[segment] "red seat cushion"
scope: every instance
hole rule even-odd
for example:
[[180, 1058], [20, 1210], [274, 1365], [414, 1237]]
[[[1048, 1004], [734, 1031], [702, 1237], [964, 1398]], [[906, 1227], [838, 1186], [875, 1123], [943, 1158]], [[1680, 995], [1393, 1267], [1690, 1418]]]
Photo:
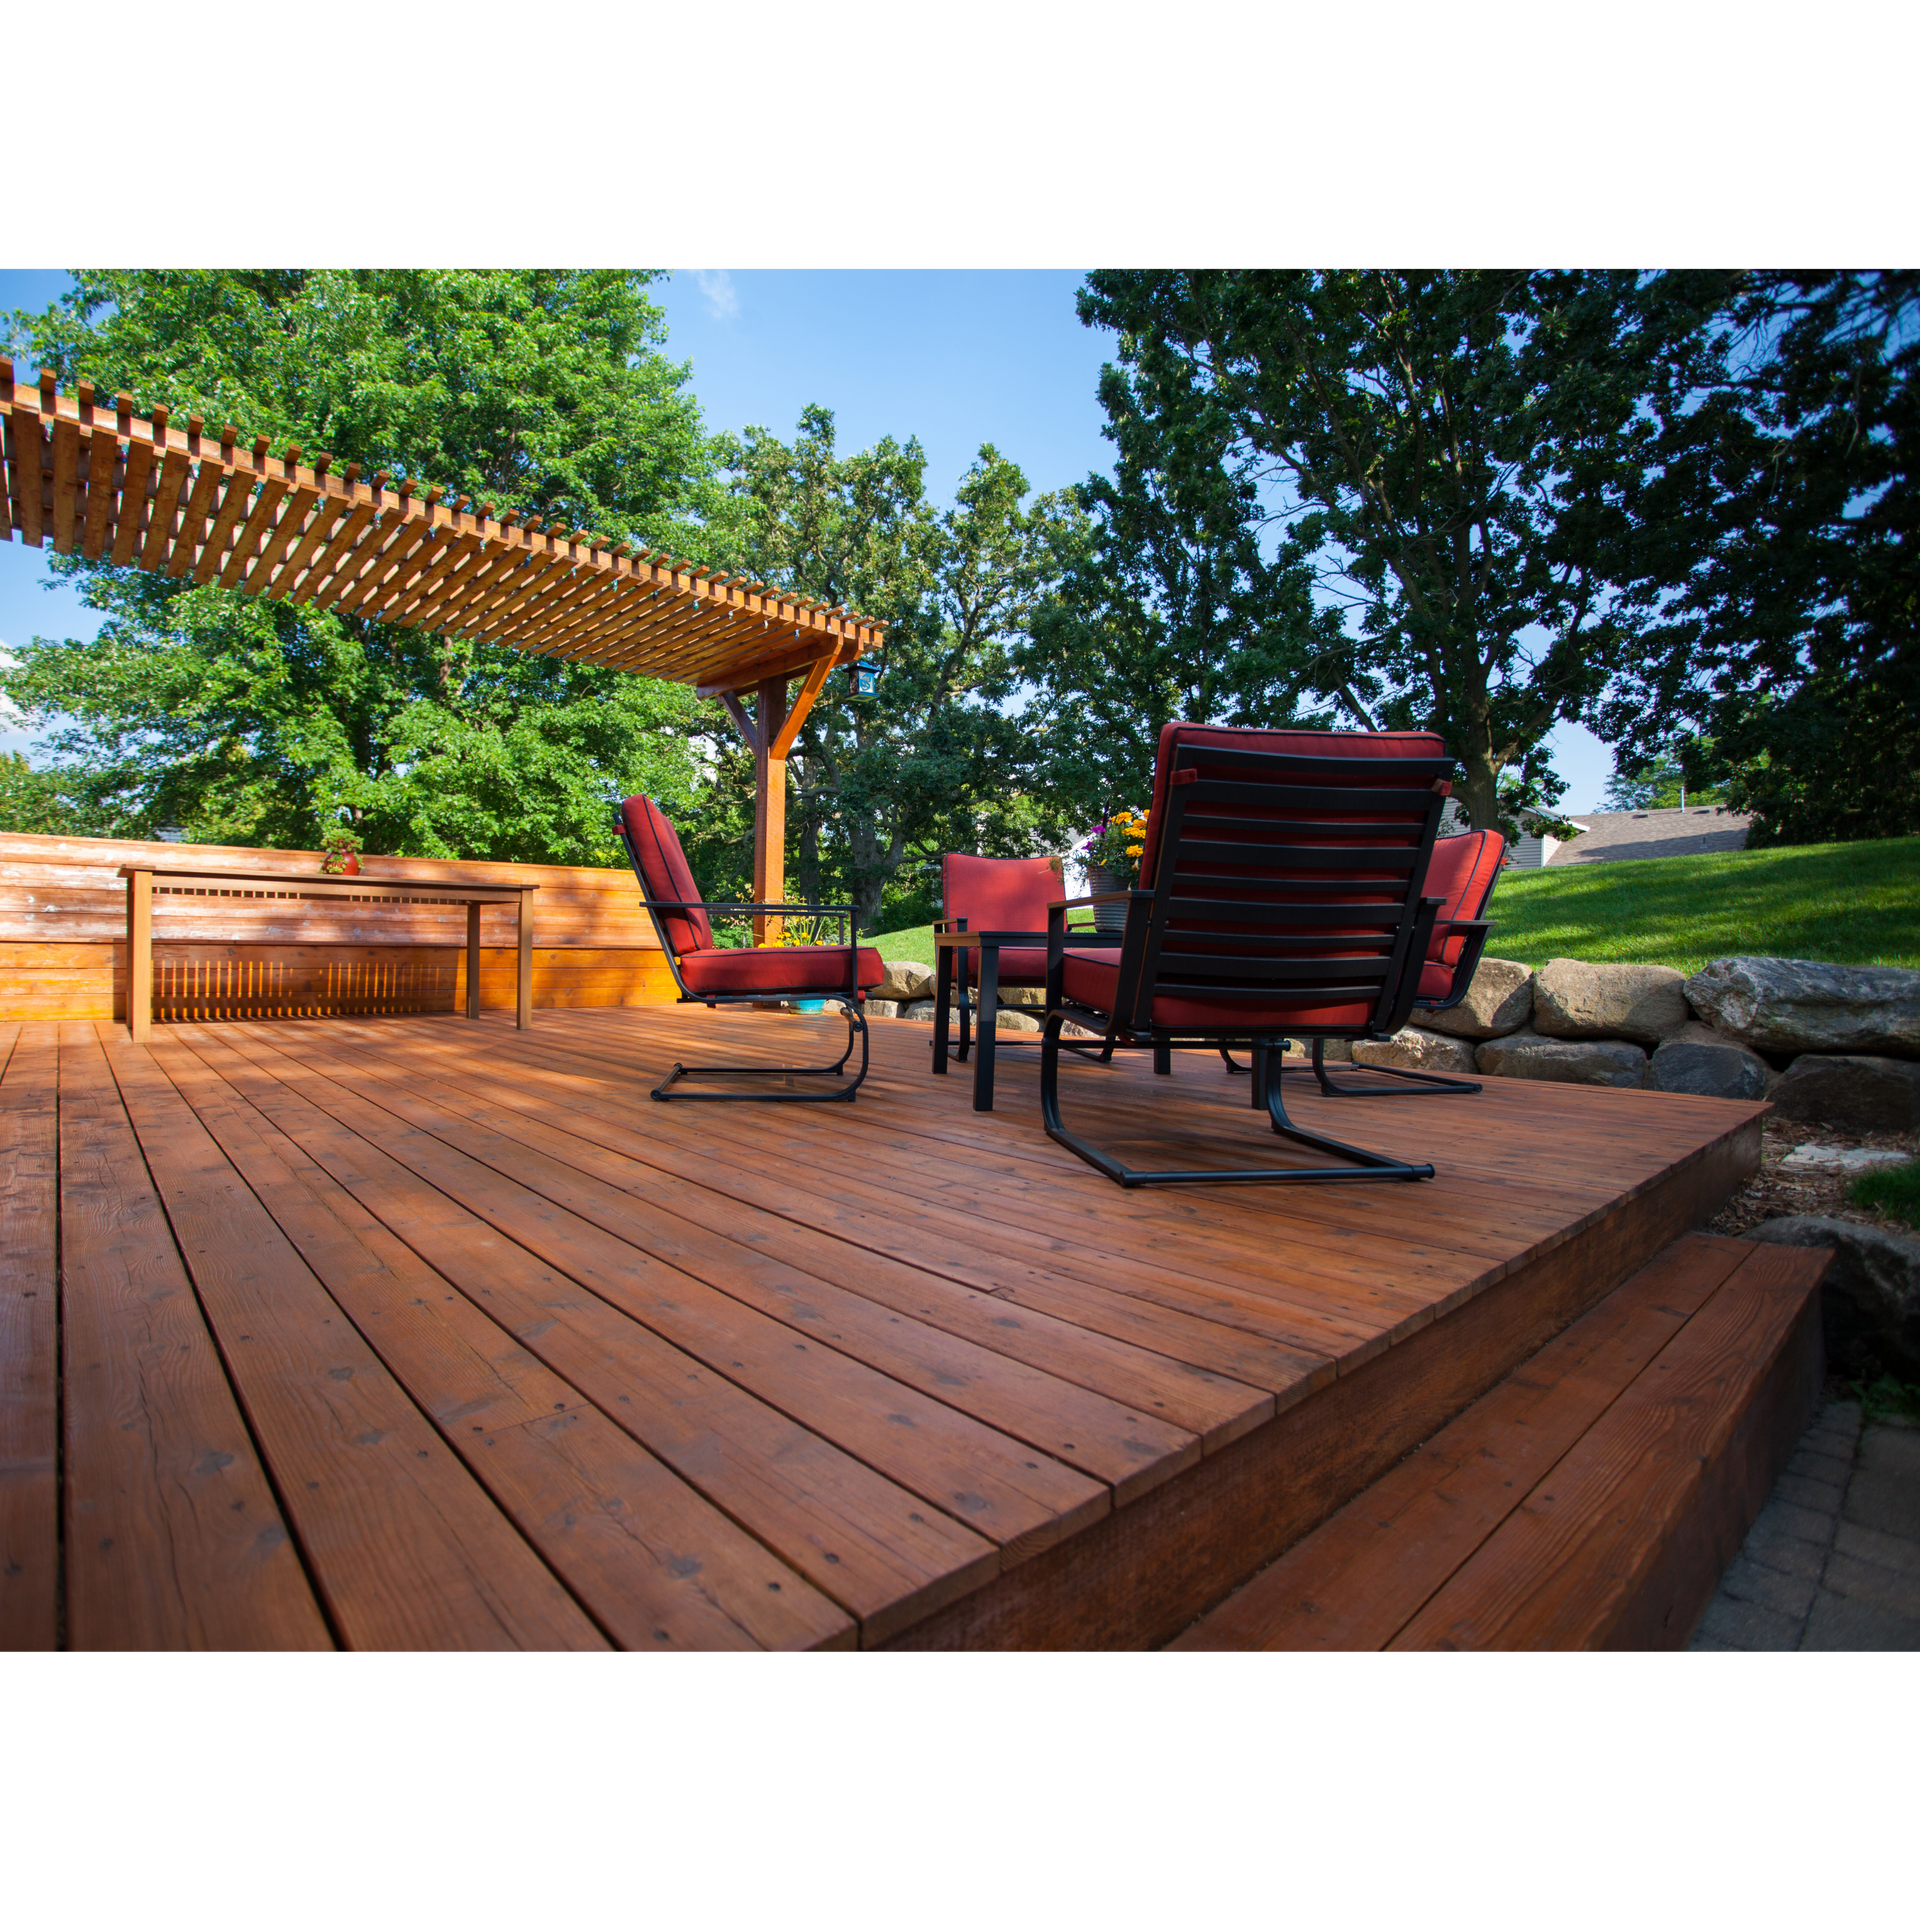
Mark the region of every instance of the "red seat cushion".
[[[1046, 950], [1044, 946], [1001, 948], [999, 956], [998, 983], [1003, 986], [1044, 986], [1046, 975]], [[968, 952], [969, 984], [978, 979], [978, 955]], [[1091, 953], [1098, 953], [1101, 949], [1087, 949]], [[1068, 949], [1069, 955], [1081, 950]]]
[[[844, 989], [847, 982], [848, 949], [843, 946], [707, 949], [680, 956], [680, 973], [690, 993], [757, 993], [780, 996]], [[884, 976], [883, 959], [874, 948], [858, 948], [858, 985], [863, 989], [879, 985]]]
[[[630, 847], [639, 867], [647, 894], [651, 900], [697, 901], [701, 898], [673, 825], [649, 797], [635, 796], [623, 801], [621, 813]], [[674, 953], [683, 956], [712, 946], [710, 918], [703, 910], [660, 909], [660, 918]]]
[[[1372, 1000], [1307, 1005], [1295, 1000], [1208, 1000], [1163, 993], [1154, 998], [1152, 1014], [1155, 1024], [1172, 1028], [1231, 1028], [1244, 1021], [1243, 1031], [1262, 1029], [1278, 1033], [1306, 1032], [1322, 1028], [1366, 1030], [1373, 1013]], [[1067, 999], [1110, 1015], [1114, 1010], [1119, 974], [1119, 950], [1069, 950], [1063, 972], [1063, 991]]]
[[949, 853], [943, 859], [943, 915], [949, 920], [965, 919], [973, 931], [1033, 931], [1044, 936], [1050, 903], [1066, 898], [1061, 862], [1057, 857], [999, 858]]
[[[1425, 897], [1444, 897], [1447, 903], [1438, 920], [1481, 918], [1504, 858], [1505, 840], [1498, 831], [1486, 830], [1437, 839], [1434, 846], [1424, 893]], [[1451, 991], [1451, 971], [1458, 962], [1466, 944], [1466, 935], [1448, 936], [1437, 926], [1426, 956], [1430, 962], [1438, 962], [1447, 970], [1449, 983], [1440, 996]], [[1423, 973], [1421, 996], [1427, 997], [1429, 990]]]

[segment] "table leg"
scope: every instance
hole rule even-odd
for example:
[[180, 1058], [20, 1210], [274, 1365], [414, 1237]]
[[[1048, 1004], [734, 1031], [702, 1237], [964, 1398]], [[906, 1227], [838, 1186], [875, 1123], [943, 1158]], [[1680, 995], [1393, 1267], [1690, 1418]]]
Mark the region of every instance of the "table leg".
[[127, 926], [127, 1013], [130, 1038], [135, 1044], [146, 1045], [149, 1039], [153, 989], [152, 874], [136, 870], [128, 875]]
[[466, 1016], [477, 1021], [480, 1013], [480, 991], [479, 982], [481, 955], [480, 926], [481, 904], [478, 900], [467, 903], [466, 961]]
[[976, 998], [977, 1020], [973, 1107], [977, 1111], [991, 1111], [993, 1106], [995, 1051], [997, 1027], [997, 985], [999, 950], [997, 945], [983, 944], [980, 950]]
[[936, 949], [936, 985], [934, 1030], [932, 1040], [932, 1072], [937, 1075], [945, 1075], [948, 1070], [947, 1039], [951, 1009], [954, 949], [943, 946]]
[[521, 1030], [531, 1029], [532, 1023], [532, 981], [533, 925], [529, 896], [524, 890], [519, 897], [517, 924], [518, 943], [516, 999], [516, 1027]]

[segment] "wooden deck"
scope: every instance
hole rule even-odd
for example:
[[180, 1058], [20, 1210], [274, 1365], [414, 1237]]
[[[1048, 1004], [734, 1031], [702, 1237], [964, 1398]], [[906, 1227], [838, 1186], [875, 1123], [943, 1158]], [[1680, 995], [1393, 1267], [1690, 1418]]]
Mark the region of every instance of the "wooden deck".
[[[1039, 1131], [1032, 1055], [1003, 1054], [998, 1112], [971, 1112], [968, 1076], [930, 1077], [924, 1025], [875, 1023], [875, 1069], [853, 1108], [659, 1106], [645, 1093], [675, 1060], [823, 1045], [826, 1021], [649, 1007], [546, 1014], [524, 1035], [506, 1017], [211, 1024], [160, 1029], [146, 1050], [105, 1022], [0, 1026], [0, 1646], [455, 1647], [1151, 1646], [1164, 1643], [1343, 1505], [1716, 1205], [1757, 1164], [1759, 1107], [1673, 1096], [1489, 1080], [1477, 1100], [1297, 1101], [1309, 1123], [1439, 1166], [1428, 1184], [1121, 1193]], [[1063, 1068], [1069, 1119], [1142, 1165], [1266, 1163], [1285, 1153], [1211, 1057], [1179, 1056], [1169, 1083], [1143, 1057]]]

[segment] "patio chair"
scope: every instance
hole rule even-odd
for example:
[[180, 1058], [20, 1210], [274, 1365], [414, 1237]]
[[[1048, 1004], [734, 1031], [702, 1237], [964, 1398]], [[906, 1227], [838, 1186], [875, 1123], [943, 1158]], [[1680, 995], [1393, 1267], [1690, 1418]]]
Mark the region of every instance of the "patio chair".
[[[979, 1014], [977, 1050], [974, 1055], [974, 1109], [992, 1110], [996, 1048], [1034, 1043], [1000, 1038], [997, 1023], [998, 990], [1005, 986], [1044, 987], [1048, 908], [1066, 897], [1062, 865], [1059, 857], [1009, 858], [947, 853], [942, 860], [942, 919], [935, 924], [935, 935], [971, 933], [978, 944], [975, 950], [938, 945], [932, 1072], [946, 1074], [949, 1055], [964, 1065], [974, 1044], [968, 1002], [969, 977], [973, 975]], [[1120, 936], [1075, 928], [1075, 946], [1118, 948]], [[958, 1046], [950, 1039], [950, 1022], [957, 1009]], [[1074, 1051], [1083, 1050], [1083, 1043], [1067, 1042]]]
[[[1131, 893], [1119, 951], [1068, 951], [1065, 901], [1050, 905], [1041, 1072], [1042, 1118], [1049, 1136], [1124, 1187], [1432, 1178], [1433, 1166], [1406, 1162], [1296, 1127], [1285, 1110], [1278, 1056], [1288, 1036], [1381, 1038], [1405, 1024], [1444, 902], [1425, 889], [1442, 806], [1455, 769], [1437, 735], [1265, 732], [1174, 723], [1162, 730], [1140, 886]], [[1059, 1103], [1060, 1030], [1066, 1019], [1103, 1027], [1103, 1043], [1157, 1052], [1239, 1046], [1253, 1052], [1253, 1102], [1282, 1138], [1329, 1155], [1340, 1164], [1180, 1171], [1134, 1170], [1064, 1126]]]
[[[1500, 832], [1484, 830], [1436, 840], [1425, 890], [1444, 899], [1413, 1003], [1415, 1011], [1433, 1013], [1457, 1006], [1468, 992], [1492, 924], [1483, 918], [1504, 860], [1505, 842]], [[1325, 1036], [1312, 1038], [1310, 1067], [1283, 1069], [1292, 1076], [1312, 1072], [1324, 1097], [1377, 1097], [1479, 1093], [1482, 1082], [1398, 1068], [1359, 1063], [1339, 1063], [1331, 1074], [1324, 1059]], [[1413, 1084], [1395, 1085], [1352, 1085], [1349, 1080], [1362, 1075], [1383, 1077]], [[1223, 1048], [1222, 1056], [1230, 1073], [1250, 1073]]]
[[[635, 795], [622, 803], [615, 821], [683, 1004], [697, 1001], [709, 1007], [798, 999], [842, 1003], [850, 1026], [841, 1059], [829, 1066], [798, 1068], [676, 1066], [651, 1093], [652, 1099], [813, 1103], [852, 1102], [870, 1064], [864, 993], [884, 978], [879, 952], [853, 944], [852, 908], [780, 902], [707, 902], [700, 896], [673, 825], [650, 798]], [[813, 921], [839, 920], [847, 923], [846, 943], [736, 948], [715, 947], [711, 917], [771, 914]], [[769, 1080], [803, 1081], [826, 1077], [842, 1079], [857, 1039], [861, 1063], [851, 1080], [829, 1090], [761, 1090]], [[748, 1082], [741, 1090], [679, 1090], [678, 1082], [704, 1078]]]

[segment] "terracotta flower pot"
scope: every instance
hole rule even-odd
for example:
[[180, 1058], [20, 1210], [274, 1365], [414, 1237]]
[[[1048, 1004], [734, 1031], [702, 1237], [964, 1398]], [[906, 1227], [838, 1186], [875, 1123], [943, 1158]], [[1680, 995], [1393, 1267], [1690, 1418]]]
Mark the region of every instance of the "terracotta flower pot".
[[321, 870], [323, 874], [347, 876], [357, 876], [362, 872], [356, 851], [349, 849], [338, 852], [330, 852], [324, 856]]

